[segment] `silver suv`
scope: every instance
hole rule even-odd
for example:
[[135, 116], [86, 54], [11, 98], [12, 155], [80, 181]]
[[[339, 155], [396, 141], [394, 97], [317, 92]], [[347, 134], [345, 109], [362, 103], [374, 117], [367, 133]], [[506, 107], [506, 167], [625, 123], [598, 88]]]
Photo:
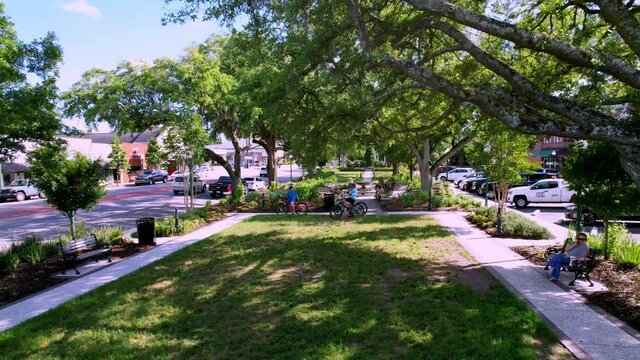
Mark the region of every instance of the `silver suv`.
[[7, 187], [0, 189], [0, 202], [4, 202], [9, 199], [14, 199], [17, 201], [22, 201], [26, 199], [37, 196], [41, 198], [45, 198], [44, 193], [31, 184], [31, 181], [28, 179], [24, 179], [20, 180], [15, 180]]

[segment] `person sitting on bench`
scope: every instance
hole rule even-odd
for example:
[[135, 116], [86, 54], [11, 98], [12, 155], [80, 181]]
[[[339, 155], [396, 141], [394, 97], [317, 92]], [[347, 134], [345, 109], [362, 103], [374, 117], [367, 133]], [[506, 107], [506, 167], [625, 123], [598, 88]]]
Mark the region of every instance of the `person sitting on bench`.
[[586, 258], [589, 252], [589, 247], [587, 244], [587, 235], [584, 233], [579, 233], [577, 236], [577, 242], [573, 246], [569, 245], [565, 250], [564, 253], [561, 253], [554, 256], [549, 260], [548, 264], [552, 269], [552, 276], [548, 279], [552, 281], [556, 281], [559, 279], [562, 266], [570, 264], [572, 258], [576, 258], [581, 259]]

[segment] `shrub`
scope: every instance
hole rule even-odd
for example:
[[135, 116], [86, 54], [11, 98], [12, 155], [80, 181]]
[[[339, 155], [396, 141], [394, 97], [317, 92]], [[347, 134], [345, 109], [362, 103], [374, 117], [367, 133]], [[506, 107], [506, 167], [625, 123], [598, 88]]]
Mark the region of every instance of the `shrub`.
[[508, 237], [522, 238], [527, 239], [547, 239], [552, 237], [551, 233], [545, 228], [533, 221], [511, 211], [508, 211], [503, 214], [503, 234]]
[[640, 266], [640, 247], [634, 239], [630, 238], [619, 243], [618, 243], [613, 253], [613, 257], [615, 261], [621, 264], [635, 266]]
[[18, 257], [19, 261], [31, 264], [38, 264], [51, 257], [56, 255], [58, 251], [55, 243], [46, 243], [36, 236], [30, 236], [20, 243], [14, 243], [11, 247], [11, 252], [15, 254]]
[[104, 226], [92, 229], [91, 233], [95, 234], [99, 242], [106, 245], [120, 245], [128, 242], [128, 240], [124, 235], [124, 228], [116, 226]]
[[[539, 225], [533, 221], [522, 216], [512, 211], [505, 211], [502, 218], [503, 236], [508, 237], [530, 239], [547, 239], [552, 237], [551, 233], [545, 228]], [[494, 207], [489, 207], [485, 208], [478, 208], [466, 218], [482, 229], [495, 229], [497, 226], [497, 209]]]
[[397, 183], [395, 184], [400, 183], [404, 184], [408, 186], [408, 188], [415, 189], [419, 189], [420, 187], [420, 181], [419, 177], [415, 176], [411, 177], [409, 173], [404, 171], [396, 175], [392, 176], [392, 179]]
[[245, 201], [250, 202], [258, 203], [260, 200], [260, 198], [261, 194], [257, 192], [253, 191], [249, 192], [245, 195]]
[[9, 249], [3, 252], [0, 252], [0, 273], [5, 274], [14, 274], [17, 270], [20, 260], [19, 256], [11, 249]]
[[[464, 208], [480, 207], [480, 202], [465, 194], [447, 195], [440, 195], [432, 194], [431, 202], [433, 207], [437, 208], [440, 207], [452, 207], [456, 206]], [[429, 196], [428, 192], [408, 192], [400, 195], [398, 198], [404, 205], [409, 207], [429, 204]]]

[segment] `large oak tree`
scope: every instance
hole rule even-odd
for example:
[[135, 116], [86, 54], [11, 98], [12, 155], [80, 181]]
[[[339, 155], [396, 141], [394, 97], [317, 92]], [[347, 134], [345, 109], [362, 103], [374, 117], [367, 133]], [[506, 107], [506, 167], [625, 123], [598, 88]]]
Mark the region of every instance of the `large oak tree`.
[[[268, 23], [277, 29], [275, 37], [297, 45], [300, 53], [309, 59], [323, 57], [325, 62], [362, 57], [363, 71], [392, 71], [426, 91], [441, 93], [456, 101], [472, 104], [486, 114], [523, 133], [602, 141], [615, 145], [624, 168], [636, 183], [640, 185], [640, 117], [638, 113], [640, 82], [640, 27], [638, 19], [640, 7], [636, 1], [605, 0], [595, 1], [507, 1], [497, 0], [482, 2], [460, 0], [454, 3], [438, 0], [385, 1], [381, 0], [356, 1], [276, 2], [266, 0], [249, 2], [196, 0], [187, 2], [175, 0], [183, 5], [167, 15], [167, 21], [183, 21], [199, 17], [206, 19], [216, 18], [231, 22], [240, 14], [248, 14], [249, 24]], [[460, 60], [454, 72], [442, 72], [427, 66], [429, 59], [452, 55]], [[408, 49], [422, 51], [421, 57]]]

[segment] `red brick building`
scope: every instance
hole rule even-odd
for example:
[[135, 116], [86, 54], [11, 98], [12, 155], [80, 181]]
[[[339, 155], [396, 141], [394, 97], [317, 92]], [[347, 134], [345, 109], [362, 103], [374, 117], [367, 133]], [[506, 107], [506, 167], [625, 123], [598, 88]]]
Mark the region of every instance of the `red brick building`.
[[570, 153], [569, 149], [573, 141], [573, 140], [555, 136], [544, 136], [546, 137], [541, 137], [532, 150], [530, 155], [528, 158], [529, 161], [540, 165], [540, 167], [544, 169], [561, 170], [564, 164], [564, 160]]

